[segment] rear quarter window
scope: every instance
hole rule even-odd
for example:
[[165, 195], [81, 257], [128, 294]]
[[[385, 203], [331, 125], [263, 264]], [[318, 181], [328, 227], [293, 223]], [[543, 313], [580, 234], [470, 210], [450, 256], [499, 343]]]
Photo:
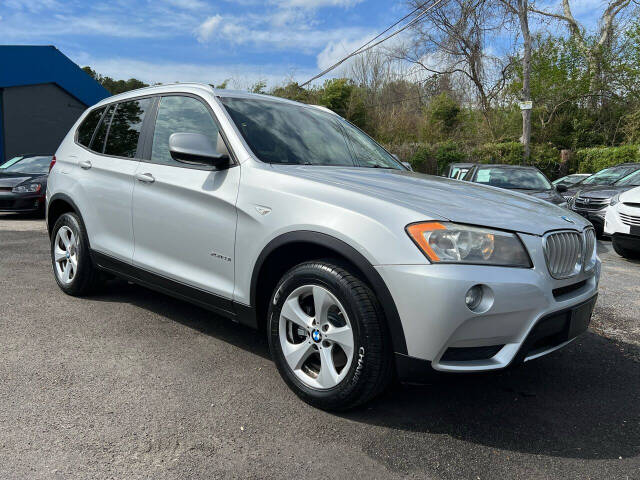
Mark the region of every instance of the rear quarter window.
[[92, 111], [87, 115], [79, 127], [77, 131], [77, 141], [82, 145], [89, 148], [94, 132], [106, 108], [104, 107]]

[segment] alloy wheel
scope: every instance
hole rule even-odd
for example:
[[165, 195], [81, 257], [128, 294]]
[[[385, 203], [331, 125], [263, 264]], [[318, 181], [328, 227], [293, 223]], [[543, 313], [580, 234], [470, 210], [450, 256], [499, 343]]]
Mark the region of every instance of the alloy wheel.
[[78, 265], [78, 238], [68, 226], [64, 225], [57, 231], [54, 246], [54, 256], [56, 276], [60, 282], [66, 285], [70, 284], [77, 275]]
[[346, 376], [352, 363], [354, 354], [354, 336], [352, 327], [345, 310], [335, 296], [326, 288], [316, 285], [304, 285], [291, 292], [284, 303], [279, 317], [279, 336], [282, 352], [288, 366], [305, 385], [320, 390], [326, 390], [337, 386]]

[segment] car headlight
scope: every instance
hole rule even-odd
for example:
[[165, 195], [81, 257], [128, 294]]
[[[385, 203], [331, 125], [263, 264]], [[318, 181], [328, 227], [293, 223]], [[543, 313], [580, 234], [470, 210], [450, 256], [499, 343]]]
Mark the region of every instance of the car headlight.
[[531, 268], [531, 262], [523, 244], [515, 234], [501, 231], [446, 222], [424, 222], [408, 225], [406, 229], [407, 233], [430, 261], [434, 263], [460, 263]]
[[566, 200], [565, 202], [559, 203], [558, 206], [562, 208], [568, 208], [568, 203]]
[[12, 189], [13, 194], [14, 193], [35, 193], [39, 192], [42, 188], [42, 185], [38, 183], [30, 183], [32, 184], [20, 185], [17, 186]]
[[612, 197], [610, 201], [610, 205], [613, 206], [620, 202], [620, 192]]

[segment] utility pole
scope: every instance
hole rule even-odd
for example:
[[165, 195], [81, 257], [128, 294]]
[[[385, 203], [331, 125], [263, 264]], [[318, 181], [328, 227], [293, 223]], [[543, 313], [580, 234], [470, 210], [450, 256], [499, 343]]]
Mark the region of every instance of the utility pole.
[[530, 160], [531, 121], [531, 111], [532, 107], [530, 87], [531, 59], [531, 37], [528, 22], [528, 11], [529, 9], [528, 0], [518, 0], [518, 15], [523, 38], [523, 47], [522, 74], [523, 76], [521, 109], [523, 130], [522, 131], [523, 157], [523, 164], [527, 165]]

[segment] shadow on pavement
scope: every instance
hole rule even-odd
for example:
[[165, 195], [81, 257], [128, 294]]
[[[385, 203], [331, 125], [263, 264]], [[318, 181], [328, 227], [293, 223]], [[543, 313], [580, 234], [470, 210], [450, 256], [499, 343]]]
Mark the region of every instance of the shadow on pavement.
[[255, 330], [236, 323], [207, 310], [191, 304], [134, 284], [119, 280], [109, 281], [103, 293], [90, 298], [94, 301], [126, 303], [139, 307], [203, 333], [214, 337], [267, 359], [271, 358], [269, 353], [268, 342], [264, 335]]
[[[508, 451], [572, 458], [595, 459], [629, 458], [640, 454], [640, 347], [612, 341], [589, 332], [561, 351], [504, 372], [466, 375], [439, 375], [428, 385], [406, 385], [393, 387], [385, 395], [359, 410], [341, 415], [346, 419], [402, 431], [444, 435], [461, 440]], [[97, 301], [130, 303], [256, 354], [266, 359], [270, 358], [266, 339], [263, 334], [231, 322], [200, 308], [138, 286], [116, 281], [102, 295], [92, 298]], [[402, 443], [385, 446], [400, 457], [407, 454]]]
[[640, 348], [634, 345], [617, 343], [589, 332], [561, 351], [504, 372], [490, 374], [441, 376], [428, 385], [399, 387], [374, 402], [366, 409], [345, 415], [348, 419], [400, 430], [446, 435], [465, 441], [510, 451], [573, 458], [596, 459], [613, 459], [634, 457], [640, 454]]

